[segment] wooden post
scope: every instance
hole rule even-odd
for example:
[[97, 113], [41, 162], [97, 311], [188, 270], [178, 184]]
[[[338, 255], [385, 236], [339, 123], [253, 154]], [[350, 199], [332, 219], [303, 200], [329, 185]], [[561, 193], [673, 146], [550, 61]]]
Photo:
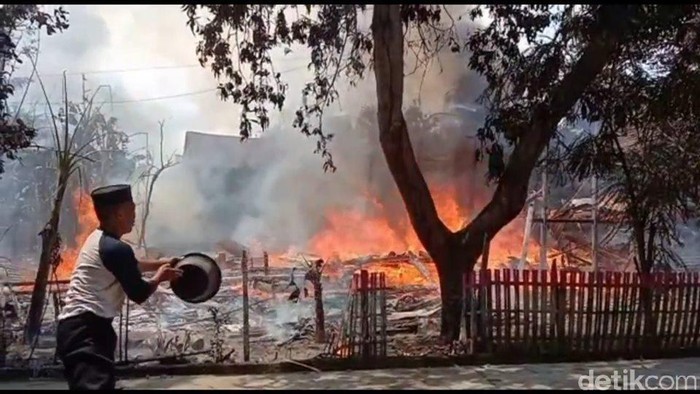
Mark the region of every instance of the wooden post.
[[592, 181], [592, 221], [592, 261], [593, 271], [596, 272], [598, 271], [598, 259], [597, 252], [598, 248], [597, 215], [598, 211], [597, 206], [598, 202], [597, 177], [593, 174]]
[[120, 309], [119, 324], [118, 342], [119, 346], [119, 361], [122, 362], [123, 360], [123, 346], [124, 348], [123, 342], [124, 338], [123, 337], [123, 316], [124, 318], [123, 308]]
[[126, 318], [124, 328], [124, 332], [125, 336], [124, 341], [124, 362], [128, 362], [128, 353], [129, 331], [129, 323], [130, 307], [130, 303], [129, 299], [126, 299]]
[[[321, 269], [323, 264], [323, 260], [317, 260], [312, 268], [313, 273], [311, 280], [314, 292], [316, 322], [315, 327], [315, 338], [317, 343], [324, 343], [326, 338], [325, 333], [325, 317], [322, 292], [321, 273]], [[266, 258], [264, 262], [267, 262]]]
[[367, 270], [361, 270], [360, 277], [360, 301], [361, 319], [360, 323], [361, 337], [361, 355], [364, 359], [369, 356], [369, 343], [368, 339], [369, 335], [368, 318], [369, 301], [368, 298], [368, 286], [369, 276]]
[[247, 362], [250, 360], [249, 327], [249, 317], [248, 282], [248, 261], [247, 251], [243, 250], [241, 262], [242, 280], [243, 304], [243, 343], [244, 361]]
[[381, 319], [381, 288], [380, 281], [381, 273], [373, 273], [374, 277], [372, 281], [373, 287], [373, 338], [374, 344], [373, 353], [375, 358], [381, 354], [382, 348], [381, 342], [382, 338], [382, 333], [381, 328], [382, 324]]
[[533, 219], [535, 209], [534, 204], [534, 198], [528, 205], [527, 210], [525, 227], [524, 231], [523, 244], [520, 262], [517, 269], [521, 270], [525, 268], [525, 264], [527, 260], [527, 256], [529, 248], [529, 244], [531, 235]]
[[564, 274], [558, 271], [556, 260], [555, 260], [551, 269], [550, 276], [551, 287], [553, 290], [551, 294], [553, 298], [552, 307], [554, 311], [554, 319], [552, 319], [553, 330], [551, 331], [551, 335], [556, 339], [555, 341], [557, 350], [561, 355], [565, 350], [565, 316], [564, 316], [566, 305], [566, 290], [564, 278], [565, 278]]
[[349, 325], [349, 332], [348, 355], [350, 357], [355, 357], [356, 332], [356, 317], [358, 304], [357, 301], [357, 293], [360, 289], [360, 276], [357, 274], [353, 274], [353, 280], [351, 294], [351, 299]]
[[380, 312], [382, 316], [381, 321], [382, 338], [381, 353], [382, 357], [386, 357], [386, 345], [387, 347], [386, 338], [386, 278], [386, 274], [383, 272], [379, 272], [379, 285], [381, 289], [379, 304]]
[[376, 351], [375, 347], [376, 341], [376, 285], [376, 272], [369, 273], [369, 308], [368, 306], [369, 312], [369, 324], [368, 322], [369, 330], [369, 338], [370, 342], [369, 351], [371, 357], [376, 357]]
[[462, 343], [467, 343], [468, 336], [467, 329], [469, 323], [467, 319], [467, 311], [469, 300], [467, 296], [467, 292], [469, 288], [468, 277], [468, 272], [465, 272], [462, 277], [462, 307], [461, 314], [462, 312], [461, 321], [461, 327], [459, 341]]
[[[7, 349], [7, 342], [5, 326], [5, 314], [3, 310], [0, 313], [0, 367], [6, 367]], [[2, 289], [3, 285], [0, 289]]]
[[486, 270], [488, 266], [489, 253], [490, 247], [490, 243], [489, 236], [488, 234], [484, 234], [483, 244], [482, 249], [482, 264], [481, 268], [483, 272], [484, 271]]
[[369, 284], [369, 272], [366, 270], [361, 270], [360, 273], [360, 357], [365, 358], [369, 355], [368, 343], [367, 339], [369, 336], [369, 320], [367, 317], [369, 310], [368, 290]]
[[268, 276], [269, 272], [269, 256], [267, 252], [264, 252], [263, 255], [264, 273], [265, 276]]
[[[56, 284], [54, 292], [53, 290], [52, 292], [52, 296], [54, 309], [54, 315], [55, 323], [58, 324], [58, 318], [60, 314], [61, 310], [60, 301], [60, 286]], [[57, 279], [55, 272], [53, 274], [55, 279]]]
[[547, 217], [547, 212], [548, 182], [546, 164], [543, 170], [542, 179], [542, 203], [541, 216], [542, 220], [540, 228], [541, 231], [540, 236], [541, 240], [540, 259], [540, 270], [547, 270], [547, 230], [548, 226]]
[[469, 278], [468, 282], [469, 286], [468, 292], [469, 308], [469, 328], [468, 332], [469, 344], [469, 354], [473, 354], [476, 350], [476, 341], [478, 340], [477, 321], [476, 317], [477, 307], [476, 308], [477, 303], [475, 298], [478, 298], [478, 293], [473, 289], [476, 289], [476, 279], [475, 271], [470, 271], [467, 273]]
[[[483, 344], [489, 345], [489, 341], [487, 333], [489, 326], [487, 320], [487, 307], [489, 303], [488, 296], [489, 285], [487, 275], [490, 245], [489, 234], [484, 234], [482, 253], [482, 263], [479, 277], [480, 281], [479, 286], [479, 318], [477, 321], [478, 326], [477, 331], [477, 335], [480, 341], [484, 341]], [[478, 349], [482, 349], [480, 345]]]

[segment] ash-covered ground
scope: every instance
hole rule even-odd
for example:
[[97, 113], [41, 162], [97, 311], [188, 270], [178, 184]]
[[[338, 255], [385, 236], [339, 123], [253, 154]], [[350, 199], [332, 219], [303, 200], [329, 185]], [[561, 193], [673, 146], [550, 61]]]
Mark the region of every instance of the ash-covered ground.
[[[115, 319], [114, 326], [122, 344], [129, 340], [126, 352], [122, 346], [116, 353], [116, 359], [142, 363], [224, 362], [229, 363], [244, 363], [242, 277], [239, 263], [233, 260], [224, 265], [222, 287], [214, 298], [202, 304], [189, 304], [177, 298], [169, 288], [162, 286], [148, 301], [141, 305], [130, 303], [128, 307], [128, 335], [126, 328], [126, 305], [121, 318]], [[349, 298], [349, 288], [353, 273], [363, 267], [371, 271], [382, 270], [375, 260], [365, 258], [337, 263], [326, 270], [322, 276], [326, 339], [325, 343], [315, 343], [315, 304], [311, 282], [302, 283], [305, 273], [303, 268], [297, 268], [292, 276], [293, 264], [283, 267], [270, 267], [266, 275], [260, 267], [251, 268], [248, 275], [250, 363], [272, 363], [287, 360], [305, 360], [331, 352], [330, 340], [337, 337]], [[439, 293], [427, 268], [415, 259], [398, 259], [394, 256], [384, 269], [395, 270], [403, 265], [414, 275], [419, 271], [423, 277], [417, 285], [407, 284], [394, 286], [389, 279], [387, 294], [387, 355], [421, 355], [441, 350], [435, 347], [439, 325], [440, 307]], [[54, 364], [55, 334], [55, 316], [53, 299], [49, 297], [40, 338], [34, 347], [21, 343], [22, 330], [29, 306], [30, 293], [20, 294], [4, 286], [4, 305], [16, 305], [14, 314], [6, 312], [4, 334], [7, 345], [5, 366], [38, 366]], [[297, 301], [289, 299], [296, 286], [301, 290]], [[29, 273], [15, 274], [26, 278]]]

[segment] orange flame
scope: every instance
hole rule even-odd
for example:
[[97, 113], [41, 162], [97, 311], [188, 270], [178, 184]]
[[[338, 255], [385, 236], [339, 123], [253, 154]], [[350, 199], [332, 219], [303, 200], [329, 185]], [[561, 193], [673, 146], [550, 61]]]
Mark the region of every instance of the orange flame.
[[[377, 213], [369, 216], [356, 210], [327, 212], [327, 224], [326, 229], [313, 237], [309, 244], [308, 251], [323, 256], [337, 256], [343, 260], [370, 254], [385, 254], [393, 251], [400, 253], [407, 251], [418, 252], [424, 250], [405, 213], [399, 232], [392, 228], [382, 205], [378, 200], [370, 199]], [[518, 217], [499, 232], [491, 242], [489, 256], [492, 261], [504, 261], [510, 256], [519, 257], [522, 252], [524, 221], [523, 217]], [[457, 203], [455, 187], [444, 186], [433, 190], [432, 195], [439, 215], [445, 225], [452, 231], [458, 231], [472, 216]], [[528, 257], [534, 257], [537, 248], [534, 244], [528, 252]]]
[[76, 262], [79, 255], [80, 249], [87, 238], [99, 225], [90, 196], [81, 190], [77, 190], [72, 197], [74, 206], [76, 207], [78, 219], [78, 233], [75, 239], [75, 247], [73, 248], [64, 250], [61, 255], [63, 260], [56, 270], [56, 274], [59, 280], [68, 280], [72, 274]]
[[[413, 229], [405, 210], [399, 226], [392, 226], [382, 203], [370, 197], [369, 201], [374, 214], [368, 214], [355, 210], [327, 212], [327, 223], [325, 229], [312, 238], [308, 246], [307, 251], [327, 258], [333, 256], [344, 260], [369, 255], [383, 256], [390, 252], [403, 253], [409, 251], [415, 253], [425, 251]], [[518, 217], [501, 230], [491, 241], [489, 252], [489, 267], [495, 267], [507, 262], [511, 257], [520, 259], [522, 252], [525, 218]], [[452, 186], [442, 185], [432, 190], [432, 195], [439, 215], [444, 224], [452, 231], [457, 231], [471, 219], [472, 215], [458, 202], [456, 188]], [[395, 264], [385, 264], [383, 271], [387, 273], [387, 282], [395, 284], [423, 284], [425, 279], [418, 270], [408, 265], [398, 270]], [[532, 261], [538, 258], [539, 248], [536, 242], [530, 242], [526, 257]], [[430, 276], [437, 280], [433, 263], [426, 267], [430, 272]], [[380, 266], [372, 263], [372, 269], [375, 270]]]

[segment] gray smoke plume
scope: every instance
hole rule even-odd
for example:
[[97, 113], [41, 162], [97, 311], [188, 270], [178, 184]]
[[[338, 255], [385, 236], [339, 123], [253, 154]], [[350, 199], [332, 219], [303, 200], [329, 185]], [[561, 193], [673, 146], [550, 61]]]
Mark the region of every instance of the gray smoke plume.
[[[327, 226], [329, 212], [342, 210], [370, 213], [377, 208], [368, 195], [380, 200], [384, 215], [392, 216], [396, 225], [406, 227], [405, 211], [381, 152], [376, 127], [376, 97], [373, 76], [370, 72], [360, 86], [343, 91], [339, 103], [326, 112], [324, 127], [336, 136], [330, 147], [338, 167], [337, 173], [323, 173], [321, 156], [313, 153], [316, 141], [302, 135], [291, 127], [294, 110], [300, 105], [301, 87], [312, 77], [305, 67], [309, 57], [301, 50], [276, 59], [290, 87], [284, 111], [273, 118], [273, 125], [267, 133], [243, 143], [236, 141], [239, 107], [221, 101], [214, 90], [216, 82], [210, 71], [198, 66], [195, 51], [196, 41], [185, 24], [185, 17], [178, 6], [69, 6], [71, 27], [63, 34], [42, 38], [39, 67], [52, 101], [61, 102], [61, 71], [67, 70], [69, 99], [82, 101], [84, 87], [88, 95], [104, 84], [95, 101], [102, 102], [103, 111], [118, 119], [120, 127], [132, 135], [130, 148], [135, 154], [148, 146], [155, 158], [159, 155], [158, 121], [165, 120], [164, 155], [183, 154], [182, 163], [164, 172], [155, 187], [147, 234], [148, 246], [208, 249], [221, 240], [233, 240], [253, 247], [259, 245], [267, 250], [306, 250], [310, 239]], [[479, 78], [467, 69], [466, 57], [446, 54], [423, 75], [419, 71], [406, 79], [406, 107], [420, 99], [420, 106], [425, 113], [447, 112], [453, 115], [440, 117], [440, 136], [428, 134], [428, 130], [410, 130], [417, 155], [440, 157], [443, 163], [454, 162], [452, 169], [433, 165], [424, 169], [431, 185], [448, 181], [458, 185], [459, 201], [470, 205], [474, 195], [489, 197], [489, 189], [484, 186], [482, 172], [466, 155], [473, 156], [474, 133], [484, 114], [474, 102], [484, 86]], [[229, 138], [219, 139], [198, 135], [210, 143], [195, 153], [184, 152], [186, 132], [214, 134]], [[30, 90], [27, 101], [41, 110], [46, 108], [36, 84]], [[135, 181], [122, 171], [110, 177], [113, 182]], [[345, 233], [362, 235], [364, 228], [342, 228]], [[31, 70], [23, 68], [16, 73], [27, 77]], [[364, 109], [369, 115], [359, 120]]]

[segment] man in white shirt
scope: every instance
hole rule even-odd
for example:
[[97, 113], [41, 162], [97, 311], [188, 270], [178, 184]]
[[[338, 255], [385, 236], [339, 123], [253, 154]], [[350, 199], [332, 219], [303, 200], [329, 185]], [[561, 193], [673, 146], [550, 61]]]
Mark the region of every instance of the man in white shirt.
[[[115, 388], [114, 356], [117, 339], [111, 322], [119, 313], [126, 297], [140, 305], [153, 294], [160, 283], [173, 280], [181, 276], [181, 271], [171, 267], [178, 259], [151, 261], [138, 261], [129, 245], [121, 241], [120, 237], [132, 230], [135, 220], [135, 207], [129, 185], [112, 185], [95, 189], [91, 194], [96, 214], [100, 225], [86, 240], [81, 249], [72, 274], [63, 309], [58, 319], [57, 338], [57, 353], [64, 366], [64, 375], [71, 390], [107, 390]], [[152, 279], [145, 280], [140, 272], [157, 271]]]

